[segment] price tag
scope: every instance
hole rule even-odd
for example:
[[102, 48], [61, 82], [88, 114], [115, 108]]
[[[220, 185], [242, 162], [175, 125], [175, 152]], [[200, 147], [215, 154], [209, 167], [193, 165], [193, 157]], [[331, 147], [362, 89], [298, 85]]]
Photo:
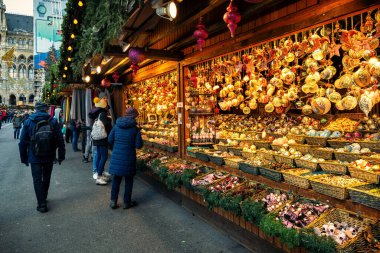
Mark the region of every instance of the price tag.
[[183, 108], [183, 102], [177, 102], [177, 108]]

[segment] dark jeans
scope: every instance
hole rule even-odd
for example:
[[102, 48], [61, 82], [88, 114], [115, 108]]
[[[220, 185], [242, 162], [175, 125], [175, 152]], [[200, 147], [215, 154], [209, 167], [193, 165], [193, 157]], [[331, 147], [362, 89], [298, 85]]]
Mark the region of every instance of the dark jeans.
[[53, 165], [52, 161], [51, 163], [32, 163], [31, 166], [33, 181], [35, 192], [38, 204], [38, 206], [42, 206], [46, 205], [46, 200], [48, 193], [50, 182]]
[[96, 165], [98, 176], [101, 176], [104, 170], [104, 167], [106, 162], [108, 158], [108, 146], [97, 146]]
[[[125, 176], [125, 184], [124, 199], [124, 203], [126, 204], [130, 204], [131, 202], [131, 197], [132, 193], [133, 183], [134, 176]], [[117, 202], [118, 198], [119, 191], [121, 182], [123, 178], [123, 176], [119, 176], [115, 175], [113, 177], [112, 184], [111, 197], [111, 201], [113, 201]]]
[[72, 131], [72, 145], [73, 151], [78, 151], [78, 144], [79, 132], [75, 129], [73, 130]]
[[84, 154], [86, 150], [87, 138], [87, 131], [82, 131], [82, 142], [81, 140], [82, 153]]
[[14, 139], [17, 139], [15, 138], [19, 139], [20, 132], [21, 128], [14, 128]]
[[65, 139], [66, 137], [66, 143], [69, 143], [72, 139], [72, 134], [71, 129], [67, 127], [66, 130]]

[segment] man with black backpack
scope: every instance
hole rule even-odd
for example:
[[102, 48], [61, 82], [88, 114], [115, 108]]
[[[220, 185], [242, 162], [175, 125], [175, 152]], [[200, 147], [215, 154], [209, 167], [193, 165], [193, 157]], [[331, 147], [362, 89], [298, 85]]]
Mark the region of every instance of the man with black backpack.
[[56, 151], [58, 147], [58, 163], [60, 164], [65, 158], [65, 146], [62, 134], [58, 122], [47, 113], [48, 105], [38, 101], [35, 106], [36, 113], [32, 114], [25, 122], [21, 134], [19, 147], [21, 162], [28, 166], [31, 164], [31, 169], [36, 197], [38, 202], [37, 211], [44, 213], [48, 211], [46, 200], [48, 193], [53, 165], [53, 163], [56, 158]]

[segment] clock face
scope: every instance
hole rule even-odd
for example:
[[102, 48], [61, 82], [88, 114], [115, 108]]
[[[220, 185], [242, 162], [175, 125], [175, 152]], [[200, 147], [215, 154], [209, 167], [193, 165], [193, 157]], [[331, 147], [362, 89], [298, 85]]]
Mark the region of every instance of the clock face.
[[41, 4], [39, 4], [37, 8], [38, 13], [41, 14], [45, 14], [47, 10], [45, 6]]

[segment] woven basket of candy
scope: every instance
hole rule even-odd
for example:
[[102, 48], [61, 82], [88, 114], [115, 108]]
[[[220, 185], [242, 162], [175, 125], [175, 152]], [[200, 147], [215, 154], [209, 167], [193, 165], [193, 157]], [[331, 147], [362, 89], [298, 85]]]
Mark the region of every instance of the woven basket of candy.
[[228, 173], [221, 171], [213, 171], [206, 174], [203, 174], [197, 177], [192, 180], [191, 185], [192, 188], [195, 192], [200, 193], [207, 187], [211, 184], [212, 184], [223, 179], [229, 175]]
[[279, 151], [283, 148], [283, 145], [279, 145], [271, 144], [271, 146], [272, 150]]
[[353, 153], [349, 152], [336, 152], [338, 151], [334, 152], [334, 153], [336, 160], [351, 162], [355, 161], [359, 159], [361, 159], [362, 154]]
[[380, 189], [379, 185], [373, 184], [367, 184], [369, 185], [365, 185], [348, 188], [350, 196], [353, 202], [359, 203], [363, 205], [371, 207], [375, 209], [380, 210]]
[[263, 191], [262, 191], [252, 197], [252, 200], [257, 202], [261, 202], [265, 207], [267, 212], [272, 213], [276, 213], [282, 209], [286, 204], [290, 203], [295, 199], [294, 195], [285, 193], [277, 189], [268, 189]]
[[310, 145], [315, 145], [325, 147], [327, 144], [327, 138], [325, 137], [317, 137], [305, 136], [306, 143]]
[[255, 140], [256, 141], [252, 141], [252, 142], [257, 148], [258, 149], [262, 148], [269, 149], [271, 148], [271, 141]]
[[309, 170], [315, 171], [319, 170], [320, 166], [319, 168], [319, 164], [318, 162], [314, 162], [309, 160], [301, 159], [295, 159], [296, 166], [302, 168], [311, 169]]
[[328, 143], [331, 148], [342, 148], [346, 146], [347, 145], [351, 144], [351, 142], [346, 140], [336, 139], [328, 139]]
[[302, 176], [303, 174], [310, 173], [310, 170], [306, 169], [295, 168], [297, 169], [290, 169], [281, 171], [285, 182], [290, 184], [304, 189], [308, 189], [311, 187], [310, 183], [308, 179]]
[[216, 149], [223, 152], [228, 152], [228, 148], [231, 146], [219, 144], [214, 145], [218, 148]]
[[250, 158], [255, 156], [258, 154], [256, 152], [242, 151], [241, 154], [242, 152], [242, 157], [246, 158]]
[[295, 150], [300, 152], [304, 155], [311, 152], [309, 151], [313, 148], [320, 147], [318, 146], [305, 144], [301, 144], [295, 143], [297, 144], [289, 144], [289, 148], [291, 148], [295, 149]]
[[315, 157], [321, 158], [327, 160], [331, 160], [333, 159], [334, 151], [335, 150], [323, 148], [318, 146], [312, 146], [314, 147], [310, 148], [310, 153]]
[[288, 139], [292, 139], [296, 141], [297, 143], [301, 144], [305, 143], [305, 136], [301, 135], [289, 134], [287, 136]]
[[378, 172], [374, 172], [361, 169], [351, 166], [349, 166], [348, 169], [349, 172], [352, 177], [364, 180], [368, 182], [373, 183], [379, 184], [380, 182], [380, 173]]
[[295, 164], [295, 160], [293, 158], [286, 156], [278, 154], [274, 154], [275, 161], [279, 163], [283, 163], [286, 164], [290, 166], [294, 166]]
[[349, 196], [348, 187], [369, 184], [365, 182], [354, 178], [352, 178], [347, 176], [343, 176], [324, 174], [308, 177], [313, 190], [322, 194], [333, 197], [342, 200], [346, 200]]
[[360, 148], [369, 148], [371, 151], [376, 152], [380, 152], [380, 141], [354, 141], [357, 143], [362, 147]]
[[237, 147], [229, 147], [228, 150], [228, 152], [232, 152], [235, 156], [242, 156], [242, 152], [243, 148]]
[[347, 165], [335, 160], [331, 160], [329, 161], [319, 162], [319, 164], [322, 170], [329, 173], [342, 175], [346, 175], [348, 170], [347, 169]]
[[270, 151], [261, 150], [257, 150], [256, 153], [262, 155], [266, 160], [271, 161], [275, 161], [274, 154]]
[[363, 236], [363, 231], [366, 230], [373, 221], [372, 220], [359, 217], [357, 214], [339, 209], [333, 209], [326, 212], [320, 216], [320, 218], [310, 224], [307, 228], [314, 228], [315, 234], [322, 236], [328, 236], [332, 238], [336, 244], [336, 252], [341, 253], [351, 253], [358, 252], [358, 250], [366, 244], [365, 240]]
[[229, 167], [235, 169], [239, 169], [239, 163], [243, 161], [244, 161], [244, 160], [238, 157], [227, 157], [229, 158], [225, 158], [225, 164]]

